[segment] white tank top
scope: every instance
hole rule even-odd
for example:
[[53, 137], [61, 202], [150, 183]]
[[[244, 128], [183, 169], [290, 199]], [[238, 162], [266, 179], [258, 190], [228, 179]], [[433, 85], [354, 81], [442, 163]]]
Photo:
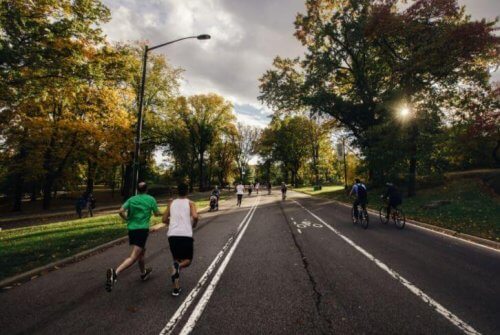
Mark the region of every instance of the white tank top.
[[172, 201], [170, 208], [170, 223], [169, 228], [167, 234], [169, 236], [183, 236], [192, 237], [193, 234], [191, 220], [190, 199], [176, 199]]

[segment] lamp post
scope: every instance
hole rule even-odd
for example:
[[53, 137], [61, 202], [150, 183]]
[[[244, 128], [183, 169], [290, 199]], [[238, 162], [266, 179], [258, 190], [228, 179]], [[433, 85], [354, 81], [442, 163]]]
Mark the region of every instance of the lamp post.
[[132, 184], [133, 190], [133, 195], [137, 194], [137, 188], [139, 171], [140, 159], [140, 149], [142, 137], [143, 111], [143, 103], [145, 86], [148, 52], [162, 47], [171, 44], [178, 42], [183, 40], [190, 39], [206, 40], [211, 38], [211, 36], [207, 34], [203, 34], [201, 35], [185, 37], [151, 47], [150, 48], [147, 44], [144, 49], [142, 71], [141, 85], [139, 95], [139, 101], [137, 121], [136, 132], [135, 146], [133, 164], [133, 180]]

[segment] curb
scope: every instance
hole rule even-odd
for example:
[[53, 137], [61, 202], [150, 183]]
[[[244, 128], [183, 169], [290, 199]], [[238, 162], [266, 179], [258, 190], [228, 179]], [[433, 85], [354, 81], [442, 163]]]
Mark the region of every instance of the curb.
[[[128, 238], [128, 236], [124, 236], [105, 243], [88, 250], [83, 251], [71, 256], [65, 258], [31, 270], [0, 281], [0, 289], [6, 290], [12, 288], [12, 286], [18, 286], [30, 279], [35, 279], [44, 273], [54, 271], [68, 264], [74, 263], [91, 256], [96, 253], [103, 251], [116, 245], [124, 243]], [[155, 232], [165, 227], [166, 224], [160, 223], [150, 227], [150, 232]], [[200, 209], [199, 212], [204, 212], [209, 209], [209, 205]]]
[[[496, 251], [500, 251], [500, 242], [498, 242], [467, 234], [463, 233], [453, 230], [433, 225], [410, 219], [406, 219], [406, 223], [416, 226], [419, 228], [428, 230], [450, 237], [458, 239], [465, 242], [477, 244], [477, 245], [488, 248], [493, 249]], [[341, 201], [330, 199], [324, 198], [334, 203], [350, 208], [352, 207], [352, 205]], [[369, 213], [370, 213], [378, 217], [379, 213], [372, 209], [367, 209]], [[316, 197], [307, 193], [297, 192], [306, 195], [310, 197]]]
[[[106, 243], [65, 258], [34, 269], [5, 279], [0, 282], [0, 288], [4, 289], [11, 288], [11, 286], [18, 286], [29, 279], [34, 279], [38, 277], [43, 273], [57, 270], [65, 265], [73, 263], [90, 256], [96, 253], [117, 245], [124, 243], [128, 238], [128, 236], [124, 236]], [[166, 226], [162, 223], [154, 225], [150, 228], [150, 232], [154, 232]]]
[[[459, 239], [466, 242], [473, 243], [477, 244], [484, 247], [495, 249], [496, 251], [500, 251], [500, 243], [498, 242], [471, 235], [463, 233], [453, 230], [410, 219], [406, 219], [406, 223], [411, 224], [423, 229], [429, 230], [451, 237]], [[345, 206], [351, 207], [353, 205], [338, 201], [334, 200], [333, 201]], [[378, 212], [372, 209], [367, 209], [373, 215], [377, 216], [380, 214]]]

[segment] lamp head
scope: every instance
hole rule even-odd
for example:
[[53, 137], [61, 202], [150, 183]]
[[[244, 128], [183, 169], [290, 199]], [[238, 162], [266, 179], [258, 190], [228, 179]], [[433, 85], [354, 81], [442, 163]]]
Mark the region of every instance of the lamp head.
[[202, 35], [198, 35], [197, 38], [199, 40], [206, 40], [211, 39], [211, 36], [207, 34], [200, 34]]

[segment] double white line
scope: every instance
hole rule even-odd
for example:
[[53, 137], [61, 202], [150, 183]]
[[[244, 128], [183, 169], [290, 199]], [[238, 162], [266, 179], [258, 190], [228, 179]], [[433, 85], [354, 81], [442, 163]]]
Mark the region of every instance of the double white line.
[[[240, 223], [235, 234], [231, 236], [212, 262], [200, 279], [197, 284], [183, 302], [160, 333], [162, 335], [171, 334], [200, 292], [208, 279], [230, 246], [230, 249], [211, 281], [202, 297], [200, 299], [180, 333], [181, 334], [189, 334], [193, 329], [196, 323], [201, 316], [213, 293], [224, 271], [240, 241], [253, 217], [253, 216], [260, 201], [259, 196], [249, 211]], [[237, 237], [233, 245], [232, 243], [235, 237]]]

